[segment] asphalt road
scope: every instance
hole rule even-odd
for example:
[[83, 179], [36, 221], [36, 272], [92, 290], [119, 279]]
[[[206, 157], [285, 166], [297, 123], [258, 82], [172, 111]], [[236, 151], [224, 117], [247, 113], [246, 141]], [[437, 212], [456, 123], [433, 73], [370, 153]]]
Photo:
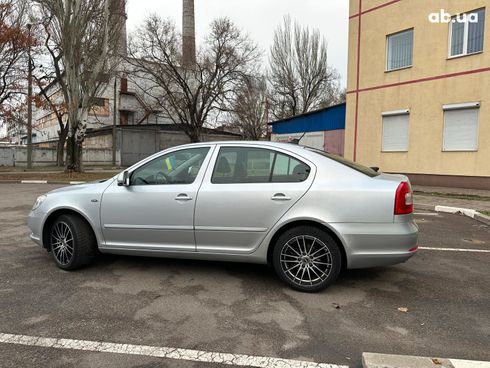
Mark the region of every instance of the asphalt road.
[[[65, 272], [56, 268], [49, 254], [30, 241], [25, 220], [36, 196], [56, 187], [48, 185], [15, 185], [1, 184], [0, 190], [0, 333], [149, 345], [315, 361], [360, 367], [361, 352], [373, 352], [433, 356], [490, 361], [490, 254], [455, 251], [422, 250], [406, 264], [383, 268], [345, 272], [336, 285], [318, 294], [300, 294], [285, 287], [268, 267], [255, 265], [114, 256], [102, 256], [94, 266], [75, 272]], [[25, 346], [0, 343], [0, 367], [214, 367], [219, 365], [141, 356]], [[461, 249], [490, 249], [490, 228], [465, 217], [449, 215], [417, 215], [421, 230], [419, 246]], [[407, 307], [409, 312], [399, 312], [398, 307]]]

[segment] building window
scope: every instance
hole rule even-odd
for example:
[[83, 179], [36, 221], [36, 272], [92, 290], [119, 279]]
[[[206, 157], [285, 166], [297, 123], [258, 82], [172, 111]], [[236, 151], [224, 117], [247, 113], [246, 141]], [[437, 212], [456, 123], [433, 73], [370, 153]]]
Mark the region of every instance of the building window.
[[465, 104], [461, 104], [447, 105], [443, 106], [444, 114], [443, 151], [476, 151], [478, 148], [478, 137], [479, 103], [469, 103]]
[[413, 29], [408, 30], [404, 31], [398, 33], [387, 36], [387, 65], [386, 67], [387, 71], [395, 70], [405, 68], [412, 66], [413, 58]]
[[404, 152], [408, 151], [409, 143], [409, 110], [400, 110], [398, 111], [384, 112], [382, 115], [383, 122], [382, 141], [382, 152]]
[[478, 53], [483, 51], [484, 37], [485, 9], [481, 9], [458, 15], [452, 18], [450, 25], [449, 57], [453, 57]]

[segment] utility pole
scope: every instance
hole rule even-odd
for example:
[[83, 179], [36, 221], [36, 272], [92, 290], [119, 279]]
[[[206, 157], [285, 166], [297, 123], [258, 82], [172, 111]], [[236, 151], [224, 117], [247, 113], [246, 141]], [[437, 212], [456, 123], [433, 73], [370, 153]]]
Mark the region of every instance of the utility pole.
[[27, 103], [27, 168], [32, 168], [32, 69], [31, 46], [31, 31], [32, 25], [27, 23], [28, 33], [28, 80]]
[[115, 167], [116, 165], [116, 160], [117, 138], [117, 134], [116, 130], [117, 120], [117, 75], [114, 79], [114, 90], [113, 99], [114, 97], [113, 106], [113, 116], [112, 137], [112, 166]]

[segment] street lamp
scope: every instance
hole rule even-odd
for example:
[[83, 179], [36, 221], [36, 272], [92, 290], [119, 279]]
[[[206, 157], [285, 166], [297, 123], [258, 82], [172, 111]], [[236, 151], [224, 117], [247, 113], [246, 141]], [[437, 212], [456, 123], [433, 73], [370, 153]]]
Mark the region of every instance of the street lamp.
[[27, 168], [32, 168], [32, 69], [31, 46], [31, 32], [32, 24], [27, 24], [28, 34], [28, 81], [27, 100]]

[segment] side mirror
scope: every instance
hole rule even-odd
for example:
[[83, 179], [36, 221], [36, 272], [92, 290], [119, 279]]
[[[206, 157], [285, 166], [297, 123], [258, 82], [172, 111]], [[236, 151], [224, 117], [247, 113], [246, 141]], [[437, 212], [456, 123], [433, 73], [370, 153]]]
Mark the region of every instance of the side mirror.
[[127, 170], [124, 171], [118, 175], [117, 180], [118, 187], [119, 186], [129, 186], [129, 174]]

